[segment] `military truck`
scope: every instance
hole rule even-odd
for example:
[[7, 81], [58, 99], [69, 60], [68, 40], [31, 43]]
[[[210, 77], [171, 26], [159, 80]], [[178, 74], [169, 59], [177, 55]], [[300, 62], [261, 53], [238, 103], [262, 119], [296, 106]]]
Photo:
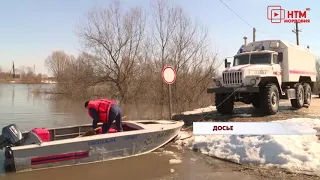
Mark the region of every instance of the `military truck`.
[[316, 78], [316, 54], [312, 52], [309, 48], [305, 48], [292, 43], [281, 40], [265, 40], [248, 43], [247, 45], [242, 45], [237, 53], [233, 58], [233, 66], [230, 67], [231, 63], [225, 59], [225, 69], [219, 77], [213, 79], [215, 87], [207, 89], [207, 93], [215, 93], [215, 104], [218, 112], [222, 114], [233, 114], [234, 102], [242, 102], [246, 104], [251, 104], [256, 108], [258, 108], [267, 115], [272, 115], [277, 113], [279, 108], [279, 99], [285, 99], [290, 100], [292, 107], [296, 108], [309, 107], [311, 103], [311, 98]]

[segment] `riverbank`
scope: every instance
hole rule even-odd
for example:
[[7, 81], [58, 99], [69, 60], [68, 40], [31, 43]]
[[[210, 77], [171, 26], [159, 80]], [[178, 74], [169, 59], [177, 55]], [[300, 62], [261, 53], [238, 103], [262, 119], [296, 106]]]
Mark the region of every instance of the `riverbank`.
[[[305, 135], [301, 136], [246, 136], [224, 135], [210, 135], [194, 136], [189, 132], [185, 132], [181, 133], [181, 139], [176, 142], [179, 145], [186, 147], [191, 150], [197, 151], [203, 154], [235, 163], [243, 165], [242, 164], [267, 168], [277, 168], [292, 173], [298, 173], [316, 176], [320, 176], [320, 150], [320, 142], [316, 136]], [[320, 119], [313, 119], [313, 122], [317, 122], [320, 126]], [[312, 119], [298, 119], [308, 121]]]
[[[228, 162], [226, 167], [236, 167], [244, 175], [253, 175], [252, 179], [320, 179], [320, 140], [314, 135], [278, 136], [248, 136], [220, 135], [192, 136], [192, 122], [201, 121], [251, 121], [255, 122], [262, 121], [288, 121], [303, 122], [308, 124], [312, 127], [320, 127], [320, 99], [314, 96], [312, 100], [312, 104], [309, 108], [305, 108], [298, 110], [293, 110], [286, 101], [282, 101], [279, 113], [273, 116], [259, 116], [255, 114], [255, 109], [249, 106], [245, 106], [237, 107], [233, 116], [223, 116], [217, 113], [214, 106], [181, 113], [178, 116], [186, 122], [189, 130], [181, 132], [180, 140], [176, 141], [177, 145], [185, 147], [191, 150], [199, 152], [209, 157], [216, 159], [221, 159]], [[231, 169], [229, 173], [235, 173]], [[247, 180], [252, 178], [243, 178]], [[207, 116], [207, 118], [202, 117]]]

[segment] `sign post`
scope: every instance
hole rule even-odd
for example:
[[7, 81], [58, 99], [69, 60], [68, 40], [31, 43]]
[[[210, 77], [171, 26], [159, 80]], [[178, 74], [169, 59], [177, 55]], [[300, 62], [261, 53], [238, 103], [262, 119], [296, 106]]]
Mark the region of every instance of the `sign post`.
[[162, 78], [166, 84], [168, 84], [169, 103], [169, 117], [171, 121], [172, 117], [172, 99], [171, 95], [172, 97], [171, 90], [171, 84], [173, 84], [176, 78], [176, 71], [172, 68], [174, 67], [169, 66], [167, 66], [163, 68], [162, 73]]

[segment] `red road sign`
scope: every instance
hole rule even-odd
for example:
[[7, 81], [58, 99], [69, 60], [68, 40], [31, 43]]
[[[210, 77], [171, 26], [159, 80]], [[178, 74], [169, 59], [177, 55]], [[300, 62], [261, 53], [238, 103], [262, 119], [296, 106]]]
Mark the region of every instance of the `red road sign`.
[[169, 84], [173, 84], [173, 83], [176, 79], [176, 71], [172, 68], [174, 67], [168, 66], [166, 66], [162, 71], [162, 77], [165, 82], [165, 83]]

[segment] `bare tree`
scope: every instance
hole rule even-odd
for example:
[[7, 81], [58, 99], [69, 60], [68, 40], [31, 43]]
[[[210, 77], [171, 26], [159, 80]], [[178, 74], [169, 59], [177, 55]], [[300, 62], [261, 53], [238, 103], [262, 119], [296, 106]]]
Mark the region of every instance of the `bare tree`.
[[[193, 20], [184, 12], [182, 8], [168, 5], [167, 0], [158, 0], [156, 4], [153, 5], [152, 15], [155, 25], [152, 31], [154, 45], [152, 50], [154, 59], [156, 60], [155, 64], [157, 68], [156, 72], [160, 74], [162, 68], [166, 65], [172, 65], [176, 69], [177, 79], [173, 86], [174, 99], [176, 106], [185, 103], [192, 103], [198, 101], [199, 97], [205, 95], [206, 89], [211, 81], [210, 80], [214, 72], [215, 55], [210, 54], [210, 48], [206, 29], [198, 22]], [[161, 103], [163, 104], [165, 100], [164, 87], [164, 83], [159, 79], [161, 83]]]
[[65, 73], [69, 63], [75, 58], [72, 56], [67, 55], [64, 51], [54, 51], [45, 61], [45, 65], [48, 69], [58, 81], [62, 81], [63, 79], [63, 74]]
[[34, 69], [32, 67], [28, 66], [27, 69], [27, 76], [33, 76], [34, 74]]
[[29, 66], [23, 66], [25, 65], [21, 66], [15, 71], [20, 75], [20, 78], [21, 82], [29, 84], [29, 83], [33, 84], [34, 83], [40, 83], [42, 79], [42, 77], [38, 75], [38, 77], [34, 72], [34, 68], [33, 68]]
[[[170, 51], [169, 49], [172, 38], [175, 31], [178, 25], [178, 21], [179, 13], [181, 13], [181, 9], [177, 7], [170, 6], [166, 0], [157, 0], [152, 6], [151, 14], [153, 19], [154, 25], [152, 28], [153, 51], [152, 49], [154, 60], [156, 61], [154, 65], [156, 66], [156, 72], [160, 74], [165, 65], [169, 65], [168, 59], [170, 55]], [[159, 81], [160, 85], [154, 87], [161, 89], [160, 99], [160, 104], [164, 106], [165, 97], [165, 93], [164, 95], [165, 90], [163, 82], [159, 77], [158, 83]]]
[[[66, 54], [66, 56], [69, 56], [69, 59], [63, 70], [60, 71], [60, 75], [59, 79], [63, 82], [61, 82], [56, 86], [56, 90], [60, 92], [61, 93], [65, 93], [69, 94], [73, 98], [80, 98], [87, 97], [88, 95], [88, 89], [92, 84], [92, 80], [96, 79], [94, 75], [92, 61], [94, 57], [86, 53], [82, 53], [76, 58], [72, 56], [70, 56]], [[93, 93], [95, 92], [91, 92], [91, 94]]]
[[25, 65], [21, 66], [17, 69], [17, 71], [18, 73], [23, 76], [32, 76], [33, 74], [33, 68], [28, 66], [23, 66]]
[[95, 7], [89, 12], [86, 18], [86, 24], [78, 26], [78, 34], [86, 50], [95, 56], [96, 58], [94, 62], [98, 69], [100, 77], [95, 83], [108, 82], [113, 83], [119, 92], [121, 100], [125, 100], [130, 84], [130, 79], [134, 73], [136, 68], [139, 55], [140, 54], [143, 40], [145, 24], [145, 16], [140, 8], [133, 8], [123, 13], [119, 1], [113, 1], [108, 8], [103, 8]]

